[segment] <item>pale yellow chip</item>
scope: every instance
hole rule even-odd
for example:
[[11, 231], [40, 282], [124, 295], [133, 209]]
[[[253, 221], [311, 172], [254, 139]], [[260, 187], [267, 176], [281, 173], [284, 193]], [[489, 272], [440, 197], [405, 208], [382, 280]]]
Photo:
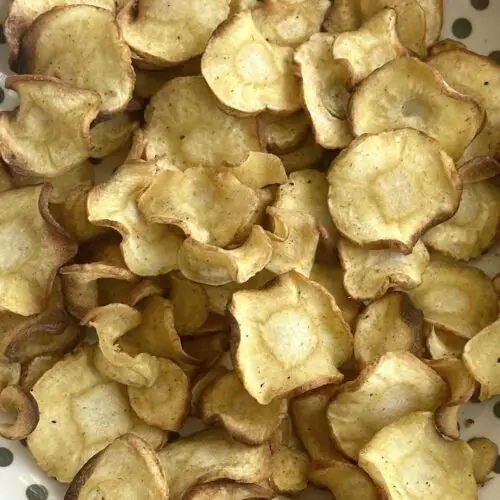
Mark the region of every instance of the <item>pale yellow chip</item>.
[[295, 149], [287, 153], [279, 155], [287, 173], [289, 174], [293, 172], [320, 167], [326, 155], [326, 150], [316, 143], [315, 138], [312, 132], [309, 132], [303, 142]]
[[421, 358], [425, 351], [423, 314], [414, 305], [405, 293], [397, 292], [390, 292], [367, 306], [357, 319], [354, 335], [354, 355], [359, 366], [364, 367], [375, 361], [388, 352], [401, 351], [409, 352]]
[[88, 196], [87, 204], [89, 221], [95, 224], [114, 228], [121, 234], [123, 239], [121, 244], [124, 260], [131, 271], [140, 276], [154, 276], [167, 273], [177, 268], [177, 252], [183, 239], [174, 229], [164, 225], [149, 222], [138, 210], [138, 201], [140, 197], [146, 190], [153, 180], [157, 169], [154, 165], [139, 161], [134, 161], [125, 164], [113, 174], [109, 180], [94, 187]]
[[267, 151], [276, 154], [284, 154], [289, 153], [297, 149], [307, 138], [310, 127], [310, 122], [305, 112], [301, 110], [291, 115], [284, 116], [271, 113], [263, 113], [258, 117], [259, 131], [262, 138], [263, 145]]
[[249, 10], [235, 15], [220, 27], [209, 42], [202, 58], [202, 74], [217, 98], [226, 106], [235, 112], [246, 115], [254, 115], [267, 110], [276, 113], [291, 113], [301, 109], [300, 92], [300, 84], [293, 72], [293, 48], [279, 46], [269, 43], [256, 27]]
[[422, 310], [425, 320], [440, 329], [446, 330], [466, 339], [471, 338], [497, 318], [498, 308], [498, 299], [490, 279], [479, 269], [457, 264], [451, 261], [443, 261], [433, 260], [424, 272], [421, 285], [408, 292], [411, 298], [417, 307]]
[[219, 378], [228, 373], [228, 369], [221, 364], [216, 366], [194, 378], [192, 382], [191, 393], [191, 416], [200, 417], [199, 404], [205, 390], [210, 386], [216, 382]]
[[366, 21], [358, 30], [342, 33], [335, 37], [332, 50], [334, 59], [344, 59], [348, 61], [352, 70], [352, 83], [356, 84], [364, 79], [374, 71], [392, 60], [407, 54], [407, 50], [400, 41], [396, 28], [397, 14], [394, 9], [385, 8]]
[[402, 57], [390, 62], [370, 75], [355, 89], [350, 104], [350, 118], [353, 131], [356, 136], [368, 133], [376, 133], [409, 127], [419, 130], [438, 141], [446, 152], [457, 161], [462, 156], [466, 148], [481, 130], [485, 117], [483, 109], [469, 97], [459, 93], [448, 85], [440, 74], [430, 66], [416, 58]]
[[435, 360], [446, 358], [460, 358], [464, 350], [464, 348], [467, 342], [467, 339], [458, 336], [445, 330], [429, 325], [429, 332], [426, 341], [426, 346], [431, 358]]
[[469, 500], [477, 497], [477, 488], [473, 472], [473, 451], [463, 440], [450, 441], [442, 437], [435, 428], [433, 414], [429, 412], [414, 412], [392, 423], [377, 433], [373, 439], [361, 450], [359, 464], [369, 474], [385, 496], [391, 500], [431, 500], [440, 499]]
[[182, 500], [212, 500], [216, 498], [218, 500], [245, 500], [249, 499], [256, 500], [274, 498], [274, 492], [270, 489], [260, 485], [234, 482], [229, 480], [219, 480], [198, 485], [189, 490], [184, 496]]
[[197, 484], [206, 483], [220, 479], [229, 479], [241, 482], [258, 483], [268, 478], [271, 464], [271, 454], [269, 445], [251, 446], [231, 440], [230, 436], [224, 431], [219, 429], [209, 429], [197, 433], [166, 446], [159, 454], [160, 460], [166, 474], [169, 487], [170, 500], [182, 500], [185, 493]]
[[351, 95], [350, 90], [353, 84], [351, 67], [343, 60], [335, 61], [332, 54], [332, 46], [337, 36], [327, 33], [317, 33], [297, 49], [294, 56], [294, 60], [298, 68], [298, 72], [302, 79], [304, 104], [311, 120], [316, 142], [321, 146], [328, 149], [343, 148], [351, 142], [352, 136], [347, 118], [347, 107]]
[[97, 93], [89, 90], [78, 89], [54, 79], [35, 76], [20, 76], [7, 79], [7, 85], [19, 94], [20, 107], [13, 111], [0, 112], [0, 154], [11, 169], [21, 175], [29, 175], [49, 177], [56, 177], [69, 171], [81, 163], [89, 156], [91, 144], [90, 127], [92, 121], [98, 113], [101, 102]]
[[20, 372], [21, 377], [19, 383], [24, 390], [31, 391], [36, 382], [40, 379], [42, 375], [56, 364], [61, 358], [57, 355], [52, 355], [42, 355], [34, 358], [23, 366], [22, 372]]
[[23, 41], [23, 47], [26, 63], [25, 72], [57, 77], [67, 84], [96, 91], [101, 97], [101, 111], [107, 113], [115, 112], [125, 108], [132, 97], [135, 78], [131, 63], [130, 50], [121, 37], [112, 12], [90, 5], [71, 5], [57, 9], [53, 9], [39, 16], [27, 31]]
[[132, 118], [131, 115], [125, 112], [121, 112], [114, 115], [109, 119], [100, 122], [94, 125], [90, 130], [91, 136], [91, 147], [89, 156], [93, 158], [103, 158], [115, 152], [125, 145], [135, 130], [139, 127], [139, 123]]
[[489, 476], [495, 466], [498, 456], [498, 445], [485, 437], [476, 437], [470, 440], [466, 443], [472, 448], [474, 454], [473, 457], [473, 468], [476, 481], [480, 484], [484, 484], [489, 480]]
[[405, 352], [388, 352], [375, 363], [364, 369], [357, 380], [347, 383], [336, 395], [326, 411], [331, 435], [335, 443], [344, 454], [356, 461], [361, 450], [380, 430], [404, 416], [416, 411], [434, 411], [447, 401], [449, 395], [447, 384], [430, 368], [412, 354]]
[[431, 62], [432, 57], [447, 51], [459, 49], [458, 50], [466, 49], [466, 45], [454, 39], [447, 38], [439, 41], [433, 44], [429, 49], [429, 59]]
[[242, 183], [256, 190], [272, 185], [285, 183], [287, 180], [287, 174], [282, 162], [279, 157], [272, 154], [259, 152], [250, 152], [247, 158], [239, 165], [229, 168], [229, 171], [235, 175]]
[[290, 272], [277, 278], [263, 290], [239, 291], [234, 294], [229, 310], [234, 319], [234, 325], [232, 342], [234, 367], [240, 376], [247, 391], [261, 404], [267, 404], [275, 398], [288, 394], [298, 394], [330, 382], [338, 382], [343, 379], [338, 369], [352, 354], [352, 339], [349, 328], [333, 298], [323, 287], [296, 272]]
[[342, 234], [357, 244], [373, 248], [394, 248], [409, 255], [420, 235], [426, 230], [451, 217], [458, 209], [461, 192], [461, 183], [452, 159], [442, 150], [437, 142], [414, 129], [404, 129], [359, 137], [333, 161], [328, 174], [329, 188], [329, 208], [335, 225]]

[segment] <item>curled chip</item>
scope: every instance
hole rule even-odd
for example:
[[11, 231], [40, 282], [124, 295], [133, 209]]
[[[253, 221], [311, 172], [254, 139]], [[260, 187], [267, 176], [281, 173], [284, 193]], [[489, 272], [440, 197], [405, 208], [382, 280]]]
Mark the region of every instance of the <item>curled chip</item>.
[[500, 363], [497, 362], [500, 357], [500, 320], [497, 320], [476, 334], [465, 346], [463, 354], [463, 359], [467, 367], [474, 378], [480, 385], [480, 391], [479, 398], [483, 401], [500, 394]]
[[198, 485], [189, 490], [183, 497], [183, 500], [212, 500], [216, 498], [218, 500], [245, 500], [249, 499], [256, 500], [275, 498], [272, 490], [261, 485], [234, 482], [229, 480], [219, 480]]
[[32, 187], [25, 187], [0, 193], [0, 238], [2, 242], [3, 251], [0, 257], [0, 308], [25, 316], [40, 313], [45, 309], [55, 276], [59, 268], [76, 254], [76, 246], [51, 215], [48, 206], [50, 189], [46, 184]]
[[14, 419], [12, 423], [2, 421], [0, 424], [0, 437], [12, 440], [21, 440], [27, 438], [35, 429], [39, 421], [39, 409], [36, 401], [30, 392], [23, 390], [19, 385], [9, 385], [0, 391], [0, 415], [14, 415]]
[[259, 129], [263, 144], [266, 150], [275, 154], [284, 154], [289, 153], [297, 149], [307, 138], [310, 127], [310, 123], [306, 114], [301, 110], [291, 115], [285, 116], [268, 113], [263, 113], [258, 117]]
[[402, 57], [390, 62], [367, 77], [356, 89], [350, 102], [350, 117], [353, 131], [356, 136], [368, 133], [376, 133], [409, 127], [419, 130], [438, 141], [446, 152], [456, 160], [460, 158], [467, 147], [479, 132], [484, 122], [484, 111], [470, 98], [455, 91], [444, 81], [442, 76], [430, 66], [416, 58]]
[[[23, 48], [26, 58], [25, 72], [60, 78], [65, 83], [86, 89], [95, 90], [101, 97], [101, 112], [110, 113], [125, 109], [132, 96], [134, 78], [129, 49], [121, 37], [112, 13], [104, 9], [88, 5], [72, 5], [49, 11], [38, 17], [28, 30], [23, 41]], [[93, 36], [88, 36], [90, 28]], [[83, 25], [89, 29], [82, 29]]]
[[347, 383], [334, 397], [327, 410], [327, 417], [331, 435], [335, 443], [344, 454], [356, 461], [361, 450], [380, 430], [404, 416], [416, 411], [434, 411], [448, 400], [448, 386], [434, 371], [412, 354], [405, 352], [388, 352], [375, 363], [364, 369], [355, 381]]
[[168, 486], [164, 471], [154, 450], [143, 440], [131, 434], [125, 434], [117, 439], [85, 464], [75, 477], [65, 495], [65, 500], [91, 500], [100, 496], [104, 498], [122, 498], [127, 496], [136, 500], [168, 500]]
[[443, 261], [433, 260], [424, 272], [421, 285], [409, 292], [410, 297], [418, 308], [422, 310], [425, 320], [436, 327], [447, 331], [463, 338], [471, 338], [496, 319], [498, 311], [498, 299], [490, 279], [479, 269], [457, 264], [451, 261]]
[[60, 360], [60, 356], [54, 355], [42, 355], [34, 358], [23, 366], [19, 383], [22, 388], [27, 391], [31, 391], [36, 382], [40, 379], [42, 375], [56, 364]]
[[429, 331], [426, 342], [427, 349], [432, 359], [436, 360], [446, 358], [461, 358], [467, 339], [458, 336], [445, 330], [437, 328], [431, 325], [428, 325]]
[[372, 478], [388, 499], [425, 500], [445, 499], [466, 500], [477, 498], [477, 488], [473, 473], [473, 451], [463, 440], [450, 441], [442, 437], [435, 428], [433, 413], [421, 411], [409, 414], [390, 424], [376, 434], [374, 438], [361, 450], [359, 464]]
[[[257, 209], [258, 198], [254, 190], [244, 185], [229, 170], [219, 171], [202, 167], [195, 167], [182, 172], [169, 170], [157, 172], [150, 186], [139, 198], [139, 208], [149, 222], [174, 225], [199, 242], [224, 247], [241, 237], [240, 233], [246, 231]], [[206, 210], [208, 204], [211, 210]]]
[[309, 472], [309, 479], [313, 484], [328, 488], [336, 500], [349, 500], [353, 499], [353, 492], [355, 492], [355, 498], [362, 500], [380, 500], [381, 497], [377, 488], [369, 476], [359, 467], [341, 458], [326, 462], [313, 464]]
[[138, 127], [139, 123], [133, 120], [129, 113], [124, 112], [116, 114], [109, 119], [100, 122], [94, 125], [90, 130], [91, 136], [91, 143], [92, 145], [89, 156], [93, 158], [103, 158], [113, 153], [126, 144], [132, 134]]
[[423, 240], [426, 245], [457, 260], [468, 260], [478, 257], [492, 246], [496, 240], [500, 222], [500, 188], [487, 181], [464, 184], [459, 209], [452, 218], [431, 229], [423, 236]]
[[343, 148], [351, 142], [352, 137], [347, 119], [347, 109], [352, 83], [351, 67], [343, 60], [334, 61], [332, 54], [332, 45], [337, 35], [325, 33], [317, 33], [297, 49], [294, 56], [294, 60], [298, 67], [298, 72], [302, 79], [304, 104], [311, 120], [315, 136], [316, 142], [323, 147], [330, 149]]
[[422, 281], [422, 276], [429, 263], [429, 254], [422, 242], [418, 240], [410, 254], [405, 255], [393, 250], [368, 250], [353, 244], [346, 239], [342, 238], [339, 243], [339, 254], [344, 272], [344, 286], [349, 296], [358, 300], [370, 300], [379, 298], [392, 288], [407, 290], [417, 287]]
[[296, 149], [285, 154], [279, 156], [284, 166], [287, 173], [318, 167], [320, 167], [325, 157], [326, 150], [316, 143], [313, 133], [311, 131], [300, 146]]
[[170, 492], [169, 500], [182, 500], [184, 494], [197, 484], [202, 484], [221, 479], [229, 479], [235, 481], [250, 483], [258, 483], [268, 478], [271, 462], [271, 454], [269, 445], [251, 446], [232, 440], [228, 434], [220, 429], [207, 429], [168, 445], [159, 454], [160, 460], [166, 474]]
[[428, 229], [449, 218], [457, 211], [460, 202], [461, 184], [452, 159], [442, 150], [436, 141], [413, 129], [404, 129], [359, 137], [333, 161], [328, 174], [329, 188], [329, 207], [334, 223], [341, 233], [355, 243], [373, 248], [394, 248], [406, 254], [411, 252], [420, 235]]
[[20, 106], [17, 110], [0, 112], [0, 154], [12, 170], [22, 175], [29, 175], [49, 177], [56, 177], [67, 172], [88, 158], [91, 145], [90, 124], [99, 112], [100, 98], [96, 92], [72, 87], [55, 79], [36, 76], [20, 76], [7, 79], [6, 85], [18, 92], [20, 99]]
[[127, 387], [128, 393], [131, 406], [137, 415], [146, 423], [164, 430], [177, 431], [182, 427], [189, 413], [190, 403], [190, 392], [189, 379], [179, 366], [170, 360], [159, 359], [159, 373], [153, 385], [148, 388]]
[[229, 372], [216, 380], [203, 392], [199, 404], [199, 412], [202, 419], [207, 423], [218, 423], [225, 428], [234, 439], [253, 445], [265, 443], [270, 440], [287, 414], [287, 399], [275, 399], [267, 405], [261, 405], [249, 395], [235, 372]]
[[289, 394], [298, 394], [330, 382], [339, 382], [343, 378], [338, 369], [352, 354], [352, 339], [349, 328], [333, 298], [323, 287], [294, 271], [278, 277], [263, 290], [237, 291], [233, 296], [229, 310], [234, 320], [232, 343], [234, 365], [247, 391], [261, 404], [267, 404], [275, 398]]
[[142, 315], [138, 310], [124, 304], [111, 304], [92, 310], [82, 321], [83, 325], [94, 327], [97, 333], [99, 346], [95, 354], [94, 361], [98, 369], [104, 375], [125, 385], [130, 385], [136, 387], [152, 387], [159, 373], [159, 360], [148, 353], [143, 352], [135, 356], [122, 352], [117, 344], [120, 338], [135, 328], [141, 323]]
[[34, 386], [32, 393], [38, 404], [40, 411], [40, 422], [28, 439], [28, 447], [38, 463], [47, 474], [61, 482], [71, 482], [78, 471], [86, 461], [122, 434], [128, 433], [133, 426], [130, 407], [126, 395], [118, 384], [101, 375], [93, 365], [93, 348], [84, 347], [60, 361], [47, 371]]
[[338, 59], [346, 59], [350, 64], [352, 71], [353, 84], [359, 83], [374, 71], [392, 60], [407, 54], [407, 50], [400, 41], [396, 28], [397, 13], [394, 9], [387, 8], [382, 10], [369, 19], [356, 31], [345, 32], [338, 35], [333, 42], [333, 58]]
[[210, 40], [202, 57], [202, 73], [211, 89], [222, 104], [238, 114], [255, 115], [267, 110], [276, 113], [293, 113], [301, 108], [299, 83], [293, 72], [293, 49], [270, 44], [256, 27], [248, 10], [237, 14], [221, 25]]
[[168, 66], [186, 61], [202, 53], [207, 43], [217, 26], [227, 18], [229, 13], [229, 0], [211, 0], [200, 6], [194, 5], [189, 2], [173, 2], [165, 4], [162, 0], [133, 0], [128, 2], [120, 12], [117, 19], [124, 39], [134, 53], [144, 60], [158, 66]]
[[279, 184], [284, 184], [287, 180], [287, 175], [284, 167], [279, 157], [272, 154], [257, 152], [250, 152], [247, 158], [240, 165], [232, 167], [229, 170], [244, 184], [254, 189], [259, 189], [270, 185]]
[[357, 319], [354, 337], [354, 355], [358, 364], [363, 367], [378, 359], [387, 352], [400, 351], [410, 352], [420, 358], [423, 354], [425, 349], [423, 327], [423, 315], [413, 304], [406, 294], [399, 292], [390, 292], [367, 306]]
[[483, 437], [477, 437], [468, 441], [468, 445], [473, 449], [473, 467], [475, 479], [479, 484], [483, 484], [487, 482], [489, 478], [489, 475], [493, 470], [498, 457], [498, 445], [487, 438]]
[[96, 186], [89, 194], [87, 202], [89, 222], [116, 229], [122, 236], [121, 248], [125, 262], [130, 270], [140, 276], [154, 276], [167, 273], [177, 268], [177, 252], [183, 240], [174, 229], [167, 226], [149, 222], [138, 210], [138, 202], [139, 198], [152, 182], [157, 169], [154, 165], [140, 161], [132, 161], [123, 165], [109, 180]]
[[215, 167], [225, 164], [237, 165], [244, 161], [250, 151], [261, 151], [256, 118], [238, 118], [227, 114], [218, 107], [217, 101], [203, 77], [190, 77], [176, 78], [169, 82], [154, 96], [145, 112], [145, 137], [146, 145], [145, 154], [147, 159], [153, 161], [163, 168], [177, 167], [182, 170], [200, 165]]

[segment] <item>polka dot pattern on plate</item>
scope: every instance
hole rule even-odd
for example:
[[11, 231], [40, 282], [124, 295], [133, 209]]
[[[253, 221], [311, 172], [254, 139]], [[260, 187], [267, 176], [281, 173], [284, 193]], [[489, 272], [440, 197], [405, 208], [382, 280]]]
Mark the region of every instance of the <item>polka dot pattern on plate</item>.
[[472, 26], [471, 22], [467, 19], [463, 18], [458, 18], [460, 19], [455, 20], [452, 27], [452, 31], [455, 37], [460, 39], [464, 39], [470, 36], [472, 32]]
[[13, 458], [13, 453], [8, 448], [0, 447], [0, 467], [7, 467], [12, 464], [14, 457]]
[[47, 500], [48, 498], [48, 491], [46, 487], [42, 485], [36, 484], [34, 484], [29, 486], [26, 490], [26, 496], [28, 500]]

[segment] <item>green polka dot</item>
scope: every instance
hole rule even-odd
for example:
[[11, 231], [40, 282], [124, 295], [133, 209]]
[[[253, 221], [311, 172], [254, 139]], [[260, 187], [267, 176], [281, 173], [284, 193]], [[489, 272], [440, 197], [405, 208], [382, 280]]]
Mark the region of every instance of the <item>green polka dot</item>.
[[13, 455], [12, 453], [9, 449], [2, 447], [0, 449], [0, 467], [8, 467], [13, 461]]
[[495, 473], [500, 474], [500, 455], [497, 459], [493, 470], [494, 470]]
[[490, 1], [488, 0], [471, 0], [471, 4], [474, 9], [479, 10], [484, 10], [488, 8], [490, 3]]
[[493, 407], [493, 412], [496, 417], [500, 418], [500, 402], [497, 402]]
[[46, 487], [42, 485], [36, 484], [34, 484], [29, 486], [26, 490], [26, 496], [28, 500], [47, 500], [48, 498], [48, 491]]
[[458, 18], [460, 19], [455, 20], [452, 26], [452, 32], [455, 37], [460, 39], [464, 39], [470, 36], [472, 32], [472, 26], [471, 22], [467, 19], [463, 18]]

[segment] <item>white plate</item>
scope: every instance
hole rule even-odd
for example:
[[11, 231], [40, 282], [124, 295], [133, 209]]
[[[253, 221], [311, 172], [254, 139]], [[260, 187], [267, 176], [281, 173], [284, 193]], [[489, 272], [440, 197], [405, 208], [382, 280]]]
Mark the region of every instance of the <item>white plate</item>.
[[[445, 16], [443, 36], [460, 39], [472, 49], [486, 55], [490, 55], [500, 63], [500, 32], [498, 25], [500, 18], [500, 0], [445, 0]], [[0, 439], [0, 500], [63, 500], [65, 488], [53, 481], [48, 479], [36, 465], [26, 448], [21, 444]], [[487, 436], [500, 446], [500, 397], [482, 404], [470, 403], [462, 412], [461, 419], [462, 437], [467, 440], [475, 436]], [[480, 492], [480, 500], [498, 500], [500, 496], [500, 458], [496, 468], [498, 475], [493, 473], [492, 478]], [[500, 246], [497, 246], [476, 264], [492, 276], [500, 271]], [[0, 31], [0, 72], [9, 73], [7, 63], [7, 50]], [[15, 95], [7, 92], [2, 102], [0, 97], [0, 109], [15, 107], [16, 100]], [[315, 492], [304, 493], [300, 498], [314, 500], [331, 498], [330, 494], [319, 493]], [[5, 18], [8, 0], [0, 0], [0, 22]]]

